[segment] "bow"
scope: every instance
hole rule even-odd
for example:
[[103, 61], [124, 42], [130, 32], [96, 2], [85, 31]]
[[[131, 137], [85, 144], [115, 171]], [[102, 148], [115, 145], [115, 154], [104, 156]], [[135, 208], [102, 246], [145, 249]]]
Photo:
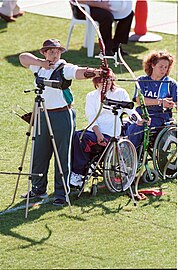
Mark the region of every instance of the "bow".
[[101, 74], [103, 78], [103, 84], [101, 92], [101, 98], [100, 107], [95, 118], [93, 120], [87, 127], [85, 127], [80, 137], [80, 140], [82, 140], [82, 138], [87, 129], [94, 123], [99, 116], [103, 107], [103, 103], [105, 99], [107, 89], [108, 81], [109, 70], [107, 60], [104, 56], [105, 56], [105, 45], [101, 34], [98, 26], [91, 16], [86, 12], [84, 8], [83, 8], [79, 5], [78, 0], [73, 1], [75, 2], [77, 6], [84, 15], [90, 20], [94, 27], [98, 36], [98, 42], [100, 51], [100, 55], [104, 57], [102, 57], [100, 58], [102, 63], [101, 62], [101, 67], [102, 71]]
[[[135, 82], [136, 87], [138, 92], [138, 96], [142, 113], [142, 118], [146, 120], [149, 120], [149, 114], [146, 106], [145, 103], [143, 94], [141, 92], [140, 86], [138, 81], [133, 71], [132, 70], [122, 57], [120, 47], [119, 48], [118, 53], [121, 61], [125, 67], [129, 72]], [[144, 143], [143, 141], [144, 148], [144, 152], [143, 157], [142, 164], [136, 179], [135, 186], [136, 196], [141, 199], [141, 197], [138, 193], [138, 185], [140, 178], [143, 173], [144, 168], [146, 163], [147, 156], [147, 152], [149, 141], [149, 136], [150, 130], [146, 122], [144, 124]]]

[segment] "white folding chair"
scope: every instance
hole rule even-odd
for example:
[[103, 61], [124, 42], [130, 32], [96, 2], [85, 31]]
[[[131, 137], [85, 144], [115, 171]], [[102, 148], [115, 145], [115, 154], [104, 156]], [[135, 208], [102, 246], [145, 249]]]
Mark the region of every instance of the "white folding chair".
[[[95, 36], [96, 32], [96, 31], [93, 25], [90, 20], [86, 17], [86, 19], [84, 20], [76, 19], [72, 12], [72, 17], [69, 29], [69, 32], [67, 41], [66, 46], [66, 50], [68, 50], [69, 45], [72, 32], [73, 29], [76, 24], [85, 24], [85, 33], [83, 47], [86, 48], [87, 48], [87, 56], [89, 57], [93, 57], [94, 53]], [[90, 16], [90, 9], [88, 5], [84, 4], [80, 4], [80, 7], [81, 5]]]

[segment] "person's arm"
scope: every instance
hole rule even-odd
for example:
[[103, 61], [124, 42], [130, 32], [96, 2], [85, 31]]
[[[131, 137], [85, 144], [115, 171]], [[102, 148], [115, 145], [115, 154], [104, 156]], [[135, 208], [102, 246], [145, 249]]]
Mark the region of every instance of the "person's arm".
[[[145, 105], [148, 106], [155, 105], [162, 106], [164, 108], [171, 108], [175, 107], [176, 104], [174, 103], [172, 98], [168, 98], [158, 99], [157, 98], [155, 99], [144, 97]], [[136, 99], [138, 105], [140, 105], [140, 102], [138, 96]]]
[[[150, 118], [149, 120], [142, 119], [138, 112], [134, 109], [136, 108], [130, 109], [124, 108], [123, 111], [124, 112], [128, 115], [130, 120], [136, 124], [139, 125], [143, 125], [144, 121], [145, 123], [146, 121], [149, 126], [151, 122]], [[130, 102], [130, 98], [128, 93], [125, 89], [123, 92], [122, 90], [122, 99], [123, 101], [127, 101]], [[121, 94], [121, 90], [119, 94], [120, 96]]]
[[19, 58], [20, 62], [22, 65], [23, 66], [27, 68], [31, 65], [42, 67], [44, 67], [46, 69], [50, 69], [51, 67], [51, 62], [48, 60], [44, 60], [46, 59], [39, 58], [34, 55], [30, 53], [24, 53], [20, 54]]
[[141, 117], [135, 109], [134, 108], [132, 109], [127, 109], [123, 110], [128, 114], [130, 120], [136, 124], [140, 126], [144, 124], [145, 121], [149, 126], [151, 124], [151, 120], [149, 117], [149, 120], [142, 119]]
[[108, 143], [104, 140], [104, 136], [100, 131], [97, 125], [96, 125], [92, 127], [93, 130], [96, 135], [97, 139], [97, 143], [102, 146], [106, 146], [107, 144]]
[[75, 77], [75, 78], [80, 80], [83, 79], [92, 78], [96, 76], [100, 76], [101, 74], [101, 69], [87, 68], [81, 68], [79, 67], [76, 72]]

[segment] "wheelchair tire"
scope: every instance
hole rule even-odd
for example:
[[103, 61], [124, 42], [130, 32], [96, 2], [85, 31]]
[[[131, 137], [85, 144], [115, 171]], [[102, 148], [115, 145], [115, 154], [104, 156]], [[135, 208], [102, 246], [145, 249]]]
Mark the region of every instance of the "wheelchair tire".
[[147, 183], [152, 184], [156, 183], [158, 180], [158, 172], [156, 170], [152, 169], [150, 169], [151, 177], [152, 178], [151, 180], [149, 174], [147, 170], [145, 170], [142, 176], [142, 178], [143, 182]]
[[135, 179], [137, 168], [137, 155], [136, 150], [133, 144], [127, 139], [120, 138], [118, 142], [112, 142], [107, 151], [104, 157], [104, 172], [103, 176], [105, 184], [109, 191], [113, 193], [127, 190]]
[[177, 178], [177, 128], [176, 126], [174, 127], [166, 127], [162, 130], [161, 130], [156, 139], [154, 144], [153, 151], [153, 164], [155, 169], [158, 173], [161, 179], [165, 180], [169, 180]]

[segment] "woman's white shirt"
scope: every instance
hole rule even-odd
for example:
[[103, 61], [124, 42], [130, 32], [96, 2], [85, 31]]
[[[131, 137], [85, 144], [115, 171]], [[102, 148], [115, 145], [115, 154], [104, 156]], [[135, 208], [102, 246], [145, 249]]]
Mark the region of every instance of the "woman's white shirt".
[[[113, 113], [112, 112], [112, 108], [113, 107], [104, 105], [102, 110], [98, 118], [97, 119], [89, 128], [90, 131], [93, 131], [92, 127], [96, 125], [97, 125], [101, 133], [106, 134], [112, 137], [114, 134], [114, 123], [115, 117]], [[101, 91], [97, 89], [87, 94], [86, 99], [85, 111], [88, 122], [89, 123], [91, 123], [97, 114], [98, 111], [101, 103], [100, 104], [100, 99]], [[109, 99], [120, 101], [130, 101], [130, 99], [129, 95], [125, 89], [121, 88], [117, 88], [113, 91], [109, 90], [105, 96]], [[121, 122], [120, 115], [124, 112], [125, 112], [129, 115], [130, 115], [136, 110], [132, 109], [118, 109], [117, 123], [116, 130], [116, 135], [119, 136], [121, 132]]]
[[114, 19], [121, 19], [125, 18], [131, 13], [132, 9], [132, 1], [128, 0], [108, 0], [110, 4], [111, 7], [110, 10], [112, 13], [114, 17]]
[[[50, 69], [46, 70], [48, 69], [41, 68], [38, 66], [30, 65], [29, 69], [34, 73], [38, 72], [38, 76], [42, 77], [48, 80], [53, 72], [60, 64], [64, 63], [65, 65], [63, 70], [64, 72], [64, 77], [68, 80], [76, 79], [75, 78], [76, 72], [79, 66], [67, 63], [66, 62], [66, 61], [62, 59], [61, 59], [55, 63], [54, 68]], [[56, 88], [48, 87], [46, 86], [41, 96], [44, 98], [45, 103], [45, 107], [48, 109], [60, 108], [68, 105], [63, 94], [63, 90], [58, 89]], [[36, 83], [34, 83], [35, 85], [36, 88]]]

